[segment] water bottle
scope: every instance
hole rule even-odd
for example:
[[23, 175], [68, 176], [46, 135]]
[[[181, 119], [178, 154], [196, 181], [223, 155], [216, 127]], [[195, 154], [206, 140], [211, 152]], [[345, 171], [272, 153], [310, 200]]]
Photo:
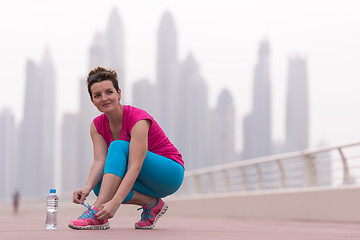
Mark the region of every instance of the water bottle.
[[56, 189], [50, 189], [50, 193], [47, 197], [46, 202], [47, 215], [46, 219], [45, 228], [50, 230], [55, 229], [57, 229], [57, 219], [58, 201], [58, 197], [56, 194]]

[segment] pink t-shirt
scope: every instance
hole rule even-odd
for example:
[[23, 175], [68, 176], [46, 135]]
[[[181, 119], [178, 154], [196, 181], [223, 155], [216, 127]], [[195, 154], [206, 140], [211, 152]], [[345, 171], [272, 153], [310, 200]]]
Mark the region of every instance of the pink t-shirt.
[[[166, 157], [175, 161], [179, 163], [184, 167], [184, 162], [182, 156], [176, 148], [170, 141], [156, 121], [145, 111], [141, 109], [131, 106], [127, 105], [123, 105], [123, 119], [121, 131], [120, 138], [119, 140], [130, 141], [131, 137], [131, 131], [133, 127], [138, 121], [147, 119], [151, 121], [150, 128], [148, 134], [148, 150], [156, 154]], [[95, 126], [99, 134], [102, 135], [108, 146], [114, 140], [112, 136], [110, 128], [109, 121], [106, 115], [102, 114], [93, 120]]]

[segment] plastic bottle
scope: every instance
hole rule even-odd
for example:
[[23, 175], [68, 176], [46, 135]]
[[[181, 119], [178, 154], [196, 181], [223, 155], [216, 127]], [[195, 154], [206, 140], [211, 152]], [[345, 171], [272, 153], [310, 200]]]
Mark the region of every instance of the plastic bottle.
[[50, 189], [50, 193], [47, 197], [46, 202], [47, 216], [45, 226], [45, 228], [50, 230], [55, 229], [57, 229], [57, 219], [58, 201], [58, 197], [56, 194], [56, 189]]

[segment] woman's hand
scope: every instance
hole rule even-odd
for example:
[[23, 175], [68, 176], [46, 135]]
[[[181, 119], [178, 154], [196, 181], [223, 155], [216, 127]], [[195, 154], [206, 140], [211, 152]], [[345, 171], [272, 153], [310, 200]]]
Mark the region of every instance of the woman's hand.
[[101, 220], [108, 219], [112, 218], [113, 217], [120, 206], [121, 204], [117, 202], [117, 201], [113, 199], [106, 203], [102, 205], [98, 212], [96, 213], [96, 217]]
[[76, 190], [73, 192], [73, 203], [78, 204], [82, 204], [86, 199], [86, 198], [89, 194], [91, 190], [89, 187], [85, 186], [83, 188]]

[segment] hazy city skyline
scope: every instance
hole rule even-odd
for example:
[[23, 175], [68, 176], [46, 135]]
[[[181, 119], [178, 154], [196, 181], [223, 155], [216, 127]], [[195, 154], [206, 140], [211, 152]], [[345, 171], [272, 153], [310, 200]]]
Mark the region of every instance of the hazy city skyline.
[[[0, 109], [9, 108], [15, 115], [17, 124], [22, 120], [24, 97], [19, 92], [24, 93], [25, 75], [25, 63], [29, 58], [39, 62], [43, 54], [44, 48], [48, 46], [53, 57], [54, 67], [57, 73], [57, 107], [58, 125], [62, 123], [59, 117], [68, 112], [76, 112], [79, 107], [79, 85], [77, 80], [88, 72], [88, 50], [94, 38], [95, 33], [105, 31], [106, 23], [113, 7], [117, 8], [122, 19], [125, 31], [126, 71], [126, 89], [125, 96], [131, 96], [131, 85], [142, 78], [148, 78], [151, 82], [155, 82], [156, 46], [156, 32], [163, 12], [170, 11], [175, 19], [179, 36], [179, 58], [182, 62], [191, 51], [195, 56], [209, 89], [209, 104], [214, 106], [220, 93], [224, 88], [228, 89], [233, 97], [237, 116], [236, 120], [237, 136], [242, 136], [241, 127], [244, 116], [251, 111], [252, 86], [254, 67], [257, 60], [257, 49], [261, 40], [267, 38], [271, 47], [271, 62], [270, 71], [272, 84], [273, 136], [275, 141], [284, 140], [286, 79], [288, 59], [299, 54], [307, 60], [309, 77], [310, 127], [310, 147], [316, 146], [321, 141], [332, 144], [356, 141], [359, 128], [360, 114], [348, 107], [360, 103], [360, 98], [357, 93], [360, 71], [356, 66], [360, 55], [360, 51], [357, 46], [360, 41], [360, 31], [357, 27], [359, 5], [354, 1], [317, 1], [254, 1], [250, 3], [241, 1], [231, 1], [226, 4], [219, 1], [154, 1], [150, 3], [145, 1], [122, 1], [106, 1], [99, 6], [96, 1], [79, 1], [72, 3], [70, 9], [67, 1], [57, 4], [52, 4], [45, 1], [15, 1], [4, 4], [1, 10], [1, 30], [8, 33], [2, 38], [0, 63], [5, 69], [1, 84], [6, 86], [6, 92], [0, 96]], [[241, 140], [235, 144], [237, 149], [242, 148]]]
[[[165, 11], [159, 24], [157, 42], [157, 60], [155, 86], [150, 88], [158, 98], [155, 102], [155, 116], [160, 122], [168, 135], [184, 155], [188, 169], [203, 167], [238, 160], [264, 156], [285, 150], [288, 146], [282, 150], [279, 142], [274, 142], [271, 124], [274, 113], [272, 108], [273, 82], [270, 72], [272, 63], [271, 56], [272, 48], [267, 38], [258, 43], [257, 61], [253, 68], [254, 73], [252, 78], [253, 86], [251, 106], [252, 110], [243, 121], [247, 124], [240, 129], [246, 134], [237, 137], [243, 139], [246, 154], [236, 153], [234, 141], [236, 134], [233, 128], [238, 125], [235, 119], [236, 110], [234, 106], [233, 93], [226, 87], [216, 99], [216, 107], [209, 106], [208, 89], [208, 80], [203, 76], [199, 62], [190, 52], [186, 59], [178, 59], [178, 43], [179, 33], [172, 13]], [[45, 150], [58, 158], [58, 162], [47, 158], [50, 165], [56, 162], [56, 173], [62, 175], [62, 179], [69, 180], [66, 189], [75, 183], [85, 182], [86, 172], [90, 165], [92, 156], [88, 128], [92, 118], [99, 114], [90, 103], [83, 78], [81, 78], [76, 81], [81, 86], [77, 95], [80, 96], [80, 109], [75, 115], [68, 111], [63, 117], [61, 135], [49, 134], [48, 137], [62, 149], [56, 152], [45, 145], [42, 138], [33, 141], [20, 136], [22, 143], [19, 149], [20, 161], [24, 160], [35, 167], [45, 160], [35, 156]], [[38, 136], [29, 132], [29, 130], [47, 133], [54, 131], [48, 128], [45, 132], [40, 126], [55, 124], [50, 118], [41, 116], [54, 115], [56, 108], [52, 103], [58, 97], [51, 91], [55, 86], [54, 77], [56, 78], [52, 59], [47, 46], [44, 56], [44, 63], [51, 62], [52, 64], [45, 64], [37, 71], [27, 65], [25, 113], [23, 122], [29, 126], [21, 129], [23, 136]], [[296, 137], [300, 142], [291, 140], [286, 143], [293, 150], [300, 150], [308, 147], [308, 112], [307, 59], [297, 56], [288, 59], [287, 77], [288, 81], [287, 96], [286, 122], [291, 127], [287, 129], [287, 136]], [[126, 72], [124, 66], [126, 57], [123, 48], [126, 31], [123, 31], [123, 20], [114, 7], [109, 15], [109, 21], [104, 30], [94, 33], [93, 41], [88, 50], [88, 63], [90, 69], [98, 65], [115, 67], [119, 74], [120, 83]], [[144, 86], [136, 85], [133, 90], [132, 102], [138, 97], [139, 103], [146, 103], [153, 93], [144, 90]], [[31, 147], [26, 151], [27, 142], [40, 143], [35, 147]], [[71, 180], [66, 177], [74, 168], [76, 173]], [[32, 186], [41, 185], [37, 179], [34, 183], [26, 182]], [[27, 187], [29, 194], [38, 192]], [[303, 137], [296, 133], [297, 129], [304, 133]], [[63, 166], [63, 173], [59, 172], [59, 163]], [[152, 86], [149, 82], [141, 80], [148, 86]], [[171, 94], [164, 98], [162, 92]], [[30, 154], [34, 160], [26, 160]], [[42, 83], [39, 87], [31, 83]], [[45, 181], [45, 187], [52, 181]], [[49, 90], [42, 89], [48, 84]], [[10, 161], [5, 156], [5, 164]], [[27, 171], [29, 167], [20, 169]], [[44, 119], [46, 124], [40, 124]], [[144, 96], [139, 95], [138, 89]], [[11, 125], [11, 121], [5, 124]], [[280, 147], [275, 151], [274, 147]]]

